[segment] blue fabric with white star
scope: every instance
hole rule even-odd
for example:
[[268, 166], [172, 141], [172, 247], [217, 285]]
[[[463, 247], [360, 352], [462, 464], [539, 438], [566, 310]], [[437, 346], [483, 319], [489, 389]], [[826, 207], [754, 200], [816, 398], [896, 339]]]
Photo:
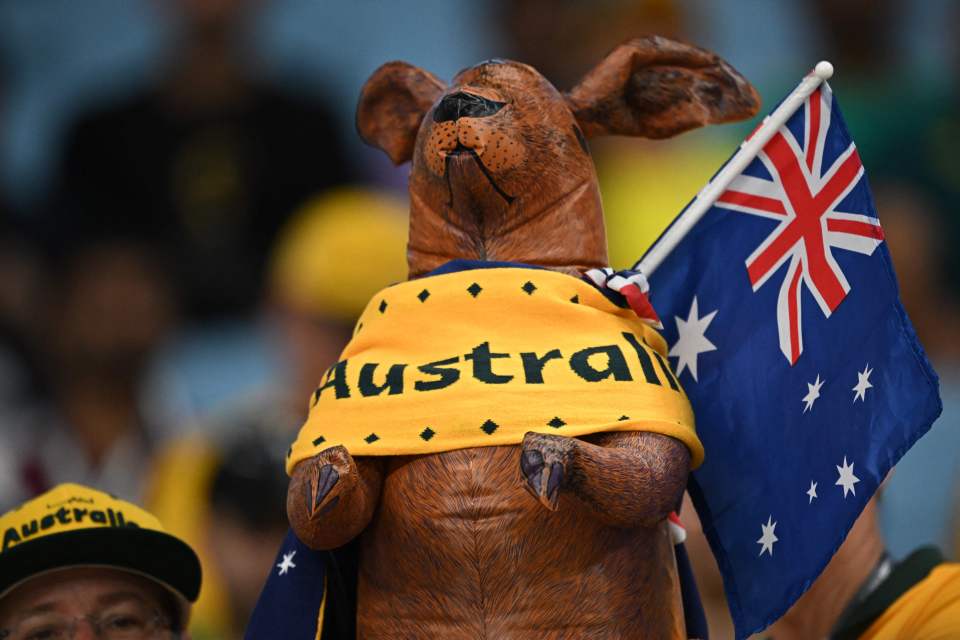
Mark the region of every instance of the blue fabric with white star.
[[292, 531], [288, 531], [246, 629], [245, 640], [271, 640], [279, 638], [287, 638], [293, 640], [313, 640], [317, 635], [318, 616], [324, 593], [324, 579], [327, 568], [327, 554], [311, 550], [298, 539]]
[[[781, 351], [777, 323], [777, 298], [790, 260], [778, 266], [768, 282], [753, 291], [744, 262], [777, 227], [778, 221], [714, 205], [649, 277], [651, 301], [664, 325], [672, 363], [693, 405], [706, 459], [691, 479], [689, 489], [724, 578], [725, 590], [740, 639], [773, 623], [819, 575], [886, 474], [941, 412], [937, 378], [899, 301], [897, 285], [885, 241], [871, 255], [835, 249], [831, 252], [850, 285], [850, 292], [828, 318], [805, 285], [801, 293], [802, 352], [793, 366]], [[835, 208], [877, 218], [865, 175]], [[835, 104], [823, 166], [828, 166], [851, 141]], [[761, 160], [754, 160], [744, 173], [763, 179], [771, 179]], [[787, 123], [803, 140], [803, 115]]]

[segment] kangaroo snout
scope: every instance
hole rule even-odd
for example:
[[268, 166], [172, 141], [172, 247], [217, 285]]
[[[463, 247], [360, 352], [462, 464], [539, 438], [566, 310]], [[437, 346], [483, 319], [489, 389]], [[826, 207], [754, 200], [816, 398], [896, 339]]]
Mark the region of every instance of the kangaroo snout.
[[463, 91], [458, 91], [444, 97], [437, 106], [433, 115], [434, 122], [454, 121], [462, 117], [475, 118], [487, 117], [497, 113], [506, 103], [501, 102]]

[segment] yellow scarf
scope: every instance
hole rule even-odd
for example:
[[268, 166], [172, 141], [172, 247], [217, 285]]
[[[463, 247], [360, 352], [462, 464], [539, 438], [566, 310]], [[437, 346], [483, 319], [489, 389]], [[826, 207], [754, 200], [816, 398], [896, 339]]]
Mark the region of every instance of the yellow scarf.
[[368, 303], [339, 362], [329, 370], [311, 399], [310, 415], [288, 453], [287, 471], [326, 448], [342, 444], [353, 456], [425, 454], [479, 446], [517, 445], [528, 431], [570, 436], [609, 431], [648, 431], [675, 437], [690, 449], [694, 469], [703, 461], [703, 448], [697, 436], [690, 402], [666, 363], [666, 343], [657, 332], [639, 320], [631, 310], [617, 307], [588, 282], [557, 272], [523, 268], [495, 268], [453, 272], [398, 284], [381, 291]]

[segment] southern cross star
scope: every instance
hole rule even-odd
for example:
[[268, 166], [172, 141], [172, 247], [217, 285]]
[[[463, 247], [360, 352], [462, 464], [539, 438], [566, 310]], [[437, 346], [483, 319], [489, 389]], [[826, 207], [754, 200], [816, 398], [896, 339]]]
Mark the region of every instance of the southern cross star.
[[867, 363], [863, 372], [858, 372], [858, 383], [852, 389], [855, 393], [853, 403], [858, 400], [865, 401], [865, 394], [868, 389], [874, 387], [869, 381], [869, 377], [873, 371]]
[[276, 565], [279, 569], [279, 575], [285, 575], [292, 568], [296, 567], [292, 560], [296, 553], [296, 550], [289, 553], [284, 553], [283, 556], [282, 561]]
[[853, 473], [853, 463], [847, 463], [846, 457], [844, 457], [842, 466], [836, 466], [839, 476], [835, 484], [843, 487], [845, 499], [849, 492], [856, 495], [854, 485], [860, 481]]
[[812, 500], [819, 497], [816, 492], [817, 483], [811, 480], [811, 485], [806, 493], [809, 497], [808, 504], [812, 503]]
[[818, 374], [814, 383], [807, 383], [808, 389], [807, 395], [802, 398], [802, 402], [805, 403], [803, 411], [805, 413], [811, 409], [814, 403], [820, 396], [820, 390], [825, 381], [821, 381], [819, 374]]
[[716, 350], [716, 346], [705, 337], [705, 333], [718, 310], [711, 312], [699, 318], [698, 304], [697, 297], [694, 298], [686, 321], [678, 316], [675, 317], [678, 334], [677, 340], [670, 350], [668, 355], [678, 357], [676, 373], [679, 378], [685, 368], [689, 370], [695, 382], [698, 380], [697, 360], [699, 354]]
[[759, 556], [762, 556], [764, 552], [768, 552], [772, 557], [773, 553], [773, 546], [778, 540], [778, 539], [774, 532], [777, 523], [772, 521], [772, 515], [768, 517], [768, 522], [765, 524], [761, 524], [762, 530], [762, 536], [756, 542], [762, 546]]

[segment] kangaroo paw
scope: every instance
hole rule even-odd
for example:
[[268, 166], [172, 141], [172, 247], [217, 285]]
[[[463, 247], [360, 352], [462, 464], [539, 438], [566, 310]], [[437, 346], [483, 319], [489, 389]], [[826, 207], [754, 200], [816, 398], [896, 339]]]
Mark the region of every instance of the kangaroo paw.
[[344, 447], [338, 446], [325, 450], [306, 462], [305, 476], [302, 488], [307, 513], [312, 521], [321, 518], [335, 508], [344, 494], [348, 492], [357, 484], [357, 470], [354, 461]]
[[356, 494], [360, 492], [360, 479], [356, 463], [343, 446], [337, 446], [323, 451], [311, 458], [300, 462], [294, 469], [288, 489], [287, 504], [288, 520], [299, 538], [313, 548], [325, 548], [337, 529], [343, 529], [346, 524], [363, 517], [360, 513], [349, 513], [357, 510]]
[[520, 461], [520, 469], [524, 479], [524, 488], [546, 508], [552, 511], [557, 511], [560, 491], [569, 480], [576, 443], [571, 438], [530, 432], [525, 435], [521, 446]]

